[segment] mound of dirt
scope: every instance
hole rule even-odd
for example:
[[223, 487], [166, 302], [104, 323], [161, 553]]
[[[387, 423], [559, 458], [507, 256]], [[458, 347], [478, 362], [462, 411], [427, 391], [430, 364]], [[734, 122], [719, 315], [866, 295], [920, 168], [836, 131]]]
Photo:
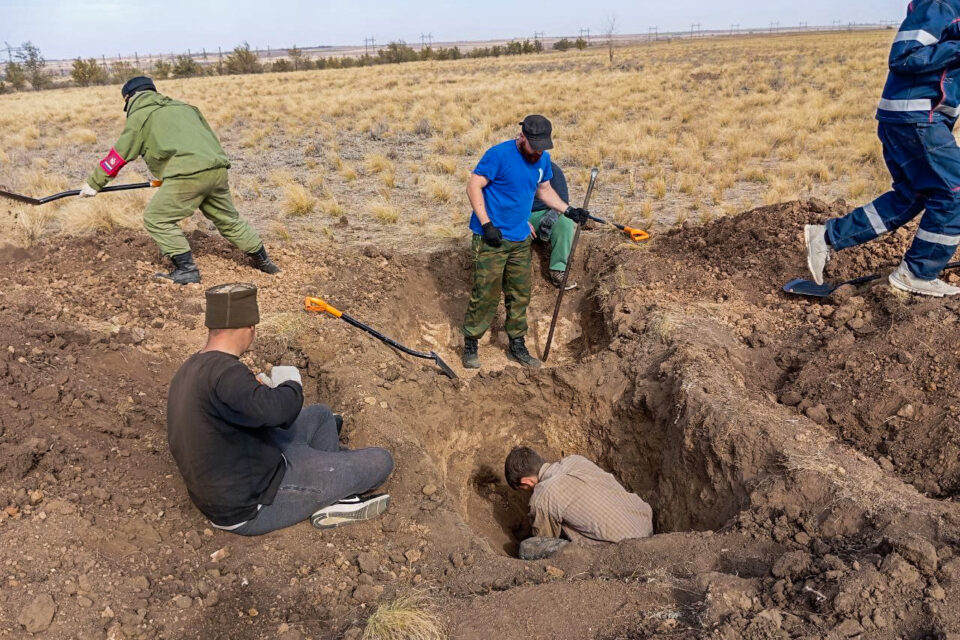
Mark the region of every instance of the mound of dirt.
[[[259, 340], [244, 361], [255, 370], [283, 362], [302, 368], [309, 402], [324, 401], [345, 415], [347, 446], [384, 445], [394, 452], [398, 468], [386, 487], [394, 499], [384, 519], [322, 534], [305, 524], [253, 540], [212, 529], [190, 503], [165, 444], [165, 395], [173, 370], [202, 343], [203, 288], [149, 281], [159, 264], [147, 239], [135, 232], [38, 245], [0, 274], [0, 545], [5, 575], [0, 621], [3, 627], [59, 638], [277, 637], [358, 638], [370, 609], [409, 589], [429, 589], [452, 638], [902, 638], [945, 637], [958, 632], [960, 509], [951, 499], [957, 480], [950, 336], [959, 306], [892, 295], [882, 284], [819, 301], [788, 298], [778, 287], [805, 271], [800, 226], [844, 207], [812, 202], [780, 205], [668, 233], [640, 252], [610, 234], [586, 233], [575, 275], [583, 287], [567, 295], [552, 361], [538, 372], [521, 370], [503, 357], [502, 317], [480, 349], [482, 370], [449, 381], [429, 363], [395, 352], [343, 322], [303, 312], [303, 295], [317, 295], [411, 346], [434, 349], [450, 364], [458, 363], [459, 326], [469, 293], [470, 253], [458, 243], [425, 256], [371, 248], [349, 253], [294, 245], [272, 252], [284, 271], [277, 279], [249, 270], [243, 256], [217, 238], [195, 233], [191, 239], [205, 284], [249, 280], [262, 288]], [[507, 451], [522, 442], [553, 458], [577, 452], [597, 461], [654, 506], [656, 537], [597, 548], [569, 548], [551, 560], [529, 563], [512, 558], [526, 521], [525, 496], [506, 488], [501, 469]], [[893, 266], [910, 235], [906, 230], [878, 244], [842, 253], [831, 266], [832, 279]], [[529, 344], [540, 351], [556, 293], [536, 264]]]
[[[828, 205], [815, 201], [766, 207], [702, 227], [674, 231], [661, 240], [656, 251], [663, 261], [658, 271], [669, 287], [687, 296], [699, 288], [708, 300], [715, 295], [729, 303], [754, 305], [764, 313], [747, 312], [731, 318], [746, 344], [766, 351], [778, 367], [756, 382], [759, 387], [775, 395], [779, 401], [822, 425], [929, 495], [952, 499], [960, 490], [960, 380], [955, 376], [960, 350], [949, 345], [960, 316], [960, 301], [940, 301], [893, 293], [884, 278], [857, 289], [845, 286], [826, 299], [791, 297], [778, 291], [789, 278], [807, 276], [802, 243], [802, 225], [847, 211], [843, 202]], [[836, 254], [827, 271], [828, 280], [841, 281], [872, 273], [888, 274], [898, 263], [912, 240], [915, 224], [877, 241]], [[960, 281], [957, 274], [948, 273], [947, 280]]]

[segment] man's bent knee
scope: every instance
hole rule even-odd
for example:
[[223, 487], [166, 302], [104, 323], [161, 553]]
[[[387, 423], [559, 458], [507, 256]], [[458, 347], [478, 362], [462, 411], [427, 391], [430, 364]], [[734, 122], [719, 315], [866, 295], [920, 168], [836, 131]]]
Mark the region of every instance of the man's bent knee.
[[373, 471], [372, 475], [378, 479], [374, 487], [384, 483], [392, 472], [395, 466], [393, 457], [388, 450], [378, 447], [371, 447], [362, 450], [368, 460], [370, 467]]
[[333, 412], [328, 406], [321, 404], [313, 404], [302, 409], [298, 419], [305, 419], [322, 423], [333, 418]]

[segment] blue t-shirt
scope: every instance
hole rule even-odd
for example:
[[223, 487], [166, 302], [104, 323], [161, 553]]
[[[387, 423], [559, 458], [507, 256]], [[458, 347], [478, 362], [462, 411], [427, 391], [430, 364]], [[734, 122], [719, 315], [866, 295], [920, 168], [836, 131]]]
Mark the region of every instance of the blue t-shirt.
[[[531, 236], [528, 221], [538, 185], [552, 178], [550, 155], [545, 151], [536, 163], [529, 163], [517, 147], [515, 140], [508, 140], [487, 150], [473, 172], [488, 179], [489, 183], [483, 190], [485, 206], [490, 220], [501, 232], [504, 239], [516, 242], [522, 241]], [[471, 217], [470, 228], [475, 234], [483, 234], [482, 226], [474, 211]]]

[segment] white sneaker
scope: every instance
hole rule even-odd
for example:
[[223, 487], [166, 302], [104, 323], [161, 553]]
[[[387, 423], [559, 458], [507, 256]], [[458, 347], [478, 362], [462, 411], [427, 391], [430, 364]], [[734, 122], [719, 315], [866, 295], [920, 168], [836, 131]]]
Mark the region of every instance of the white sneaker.
[[343, 499], [332, 505], [324, 507], [312, 514], [311, 519], [313, 526], [319, 529], [330, 529], [354, 522], [372, 519], [385, 512], [389, 504], [390, 496], [386, 494], [372, 494], [363, 496], [353, 496]]
[[804, 229], [805, 237], [805, 242], [807, 249], [807, 257], [808, 267], [816, 284], [822, 285], [824, 280], [824, 271], [826, 264], [830, 261], [832, 254], [832, 250], [826, 239], [826, 229], [825, 225], [805, 225]]
[[906, 263], [902, 262], [899, 266], [889, 277], [890, 284], [895, 288], [906, 292], [936, 297], [954, 296], [960, 294], [960, 288], [948, 284], [940, 279], [922, 280], [913, 275]]

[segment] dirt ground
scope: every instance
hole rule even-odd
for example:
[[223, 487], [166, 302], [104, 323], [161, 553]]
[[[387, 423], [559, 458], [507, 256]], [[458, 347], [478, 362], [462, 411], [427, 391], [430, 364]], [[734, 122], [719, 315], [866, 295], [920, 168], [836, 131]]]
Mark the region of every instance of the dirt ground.
[[[956, 332], [960, 303], [895, 295], [883, 280], [821, 300], [790, 298], [778, 290], [787, 279], [805, 276], [801, 224], [845, 210], [845, 204], [813, 201], [772, 206], [699, 226], [685, 225], [637, 248], [600, 229], [585, 233], [575, 277], [582, 285], [567, 296], [551, 362], [537, 373], [507, 363], [502, 324], [481, 347], [482, 370], [469, 375], [459, 368], [458, 332], [471, 275], [468, 247], [459, 239], [429, 253], [409, 254], [369, 245], [346, 253], [293, 244], [274, 252], [283, 276], [254, 273], [224, 240], [197, 230], [190, 235], [205, 284], [179, 287], [149, 280], [160, 265], [150, 239], [139, 231], [46, 240], [28, 250], [0, 248], [0, 638], [358, 638], [373, 607], [411, 589], [429, 594], [452, 638], [626, 638], [865, 638], [960, 639], [960, 479]], [[386, 488], [393, 498], [386, 518], [322, 534], [307, 523], [252, 540], [212, 529], [190, 502], [166, 446], [165, 399], [169, 377], [203, 339], [203, 287], [231, 280], [258, 283], [263, 321], [248, 364], [256, 370], [281, 362], [302, 368], [309, 402], [324, 402], [345, 415], [348, 446], [380, 445], [393, 451], [398, 465]], [[527, 563], [512, 557], [526, 506], [502, 481], [502, 462], [510, 447], [523, 442], [555, 457], [578, 452], [597, 461], [654, 506], [656, 536], [598, 548], [570, 548], [551, 560]], [[316, 295], [416, 348], [436, 349], [462, 376], [450, 381], [429, 364], [394, 352], [343, 322], [302, 312], [304, 295]], [[895, 267], [912, 234], [907, 229], [879, 243], [841, 253], [827, 270], [831, 281]], [[543, 281], [543, 260], [536, 262], [529, 345], [540, 354], [556, 292]]]

